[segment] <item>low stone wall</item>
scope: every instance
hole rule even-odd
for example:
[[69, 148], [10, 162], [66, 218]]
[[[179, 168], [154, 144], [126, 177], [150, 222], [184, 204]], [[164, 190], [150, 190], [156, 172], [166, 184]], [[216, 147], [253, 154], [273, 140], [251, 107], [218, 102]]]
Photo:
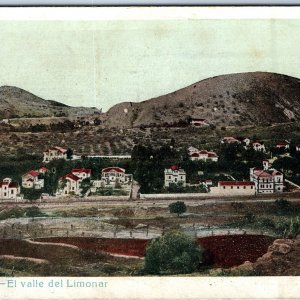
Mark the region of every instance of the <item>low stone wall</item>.
[[140, 194], [140, 199], [168, 199], [173, 200], [171, 199], [194, 198], [206, 198], [211, 194], [207, 193], [174, 193], [170, 194]]

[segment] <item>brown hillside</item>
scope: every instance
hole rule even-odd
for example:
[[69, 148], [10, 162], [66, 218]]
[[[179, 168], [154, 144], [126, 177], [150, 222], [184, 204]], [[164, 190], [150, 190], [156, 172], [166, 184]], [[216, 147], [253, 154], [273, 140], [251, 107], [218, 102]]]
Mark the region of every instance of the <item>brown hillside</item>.
[[63, 116], [90, 115], [96, 113], [100, 113], [99, 109], [93, 108], [75, 107], [71, 107], [61, 103], [54, 101], [49, 100], [45, 100], [34, 95], [22, 89], [16, 87], [10, 86], [2, 86], [0, 89], [0, 118], [8, 118], [31, 117], [42, 117]]
[[205, 118], [212, 124], [219, 126], [262, 125], [272, 123], [282, 123], [300, 119], [300, 81], [299, 79], [280, 74], [261, 72], [251, 72], [218, 76], [204, 80], [169, 94], [138, 103], [130, 102], [126, 102], [113, 106], [105, 115], [105, 124], [109, 126], [122, 126], [126, 127], [155, 124], [173, 123], [182, 120], [186, 120], [190, 117], [201, 118]]

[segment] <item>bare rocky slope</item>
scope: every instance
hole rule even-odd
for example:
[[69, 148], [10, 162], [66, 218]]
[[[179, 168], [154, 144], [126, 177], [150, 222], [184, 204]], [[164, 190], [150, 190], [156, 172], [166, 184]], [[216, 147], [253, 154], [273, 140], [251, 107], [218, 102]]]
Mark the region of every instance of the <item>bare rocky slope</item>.
[[126, 102], [115, 105], [104, 115], [104, 121], [107, 126], [123, 127], [129, 127], [154, 124], [162, 125], [175, 123], [181, 120], [188, 120], [189, 117], [207, 119], [209, 123], [218, 126], [264, 125], [268, 124], [289, 122], [300, 119], [300, 79], [284, 75], [264, 72], [252, 72], [250, 73], [243, 73], [224, 75], [206, 79], [179, 90], [172, 93], [138, 103], [134, 102]]
[[97, 108], [75, 107], [71, 107], [56, 101], [49, 100], [45, 100], [30, 93], [22, 89], [16, 87], [10, 86], [2, 86], [0, 89], [0, 118], [9, 118], [32, 117], [41, 117], [64, 116], [79, 116], [90, 115], [95, 113], [97, 114], [101, 112]]
[[241, 265], [230, 269], [231, 275], [239, 275], [248, 274], [264, 276], [300, 276], [300, 258], [299, 254], [300, 248], [300, 240], [298, 239], [293, 240], [283, 239], [276, 239], [273, 243], [269, 248], [267, 252], [254, 263], [248, 261]]

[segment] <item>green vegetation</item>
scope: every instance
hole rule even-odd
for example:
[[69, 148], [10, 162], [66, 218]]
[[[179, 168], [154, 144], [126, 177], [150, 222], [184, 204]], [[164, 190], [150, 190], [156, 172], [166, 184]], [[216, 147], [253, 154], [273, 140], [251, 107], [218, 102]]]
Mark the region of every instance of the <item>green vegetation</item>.
[[91, 183], [90, 178], [87, 178], [83, 179], [80, 185], [81, 193], [82, 196], [84, 196], [88, 191], [91, 187]]
[[34, 206], [25, 208], [16, 207], [8, 209], [5, 209], [0, 212], [0, 220], [3, 220], [11, 218], [17, 218], [28, 217], [32, 218], [37, 217], [47, 216], [47, 214], [43, 213], [38, 207]]
[[184, 213], [185, 211], [186, 213], [187, 208], [184, 202], [180, 201], [176, 201], [178, 202], [171, 203], [169, 206], [170, 213], [176, 213], [179, 217], [179, 215]]
[[103, 187], [97, 189], [95, 194], [101, 196], [127, 196], [128, 194], [129, 193], [121, 189], [116, 189], [112, 187]]
[[31, 201], [40, 199], [42, 192], [42, 190], [31, 189], [23, 188], [22, 188], [21, 192], [24, 196], [24, 199], [32, 200]]
[[203, 250], [198, 246], [195, 240], [179, 232], [170, 232], [152, 241], [147, 247], [146, 252], [144, 268], [144, 272], [147, 274], [161, 275], [180, 274], [185, 274], [194, 272], [198, 269], [202, 259]]

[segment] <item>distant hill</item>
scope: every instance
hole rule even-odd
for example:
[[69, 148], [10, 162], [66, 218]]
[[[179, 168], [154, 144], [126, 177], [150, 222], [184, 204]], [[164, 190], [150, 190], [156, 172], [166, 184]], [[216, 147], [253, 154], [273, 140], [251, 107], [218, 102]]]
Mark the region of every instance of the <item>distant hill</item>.
[[2, 86], [0, 89], [0, 119], [7, 118], [32, 117], [41, 117], [64, 116], [74, 116], [78, 115], [81, 116], [85, 115], [89, 115], [101, 112], [96, 108], [74, 107], [68, 106], [59, 102], [54, 101], [50, 100], [45, 100], [34, 95], [22, 89], [12, 86]]
[[154, 124], [175, 123], [181, 120], [186, 120], [190, 117], [207, 119], [209, 123], [218, 126], [260, 125], [278, 123], [290, 122], [296, 120], [300, 120], [300, 80], [289, 76], [279, 74], [263, 72], [253, 72], [224, 75], [210, 78], [196, 83], [172, 93], [138, 103], [134, 102], [126, 102], [115, 105], [104, 115], [104, 121], [107, 126], [121, 126], [128, 127]]

